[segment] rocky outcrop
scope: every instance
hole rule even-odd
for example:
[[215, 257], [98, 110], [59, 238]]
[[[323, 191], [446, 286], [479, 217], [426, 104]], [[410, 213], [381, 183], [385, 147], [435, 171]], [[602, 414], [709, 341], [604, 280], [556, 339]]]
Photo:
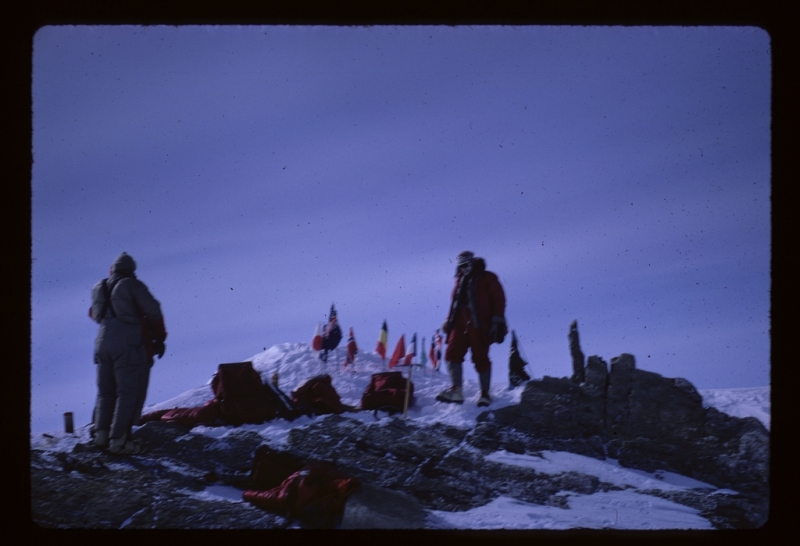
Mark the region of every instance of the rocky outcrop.
[[[309, 458], [329, 457], [348, 473], [356, 476], [363, 482], [387, 491], [402, 492], [410, 500], [409, 513], [419, 513], [420, 508], [429, 510], [462, 511], [482, 506], [499, 496], [506, 496], [530, 503], [567, 508], [567, 497], [571, 492], [584, 495], [623, 489], [618, 486], [580, 472], [544, 473], [528, 468], [512, 466], [491, 461], [486, 456], [499, 450], [520, 454], [538, 455], [543, 451], [567, 450], [604, 459], [602, 438], [597, 435], [574, 439], [530, 432], [536, 427], [504, 426], [497, 416], [516, 407], [508, 407], [482, 414], [482, 421], [470, 430], [441, 425], [423, 426], [402, 419], [369, 424], [344, 416], [332, 416], [308, 426], [291, 430], [287, 448], [294, 454]], [[687, 489], [676, 492], [654, 490], [646, 492], [696, 509], [719, 529], [760, 527], [766, 522], [768, 514], [768, 490], [762, 485], [760, 490], [742, 494], [734, 491], [724, 494], [717, 490]], [[348, 503], [342, 526], [354, 521], [352, 504], [356, 503], [359, 511], [375, 508], [371, 502], [360, 501], [357, 492]], [[570, 380], [544, 380], [547, 385], [570, 386]], [[589, 420], [575, 419], [572, 424], [577, 429]], [[567, 407], [559, 416], [566, 419], [572, 408]], [[525, 392], [535, 392], [536, 383]], [[418, 518], [412, 526], [422, 525]]]
[[584, 367], [585, 357], [580, 347], [579, 336], [577, 329], [577, 322], [573, 321], [570, 325], [570, 330], [568, 335], [570, 351], [573, 363], [573, 370], [572, 381], [576, 383], [582, 383], [585, 378]]
[[[624, 354], [611, 360], [611, 370], [607, 374], [605, 364], [598, 356], [588, 358], [585, 381], [578, 385], [566, 378], [545, 378], [527, 383], [519, 405], [486, 412], [479, 417], [474, 436], [481, 436], [479, 443], [496, 448], [530, 452], [546, 449], [564, 450], [601, 459], [608, 457], [619, 460], [620, 465], [647, 471], [666, 470], [675, 472], [721, 487], [758, 495], [768, 495], [764, 490], [769, 474], [769, 433], [758, 419], [733, 417], [702, 405], [702, 398], [690, 382], [680, 378], [666, 378], [652, 372], [636, 369], [633, 355]], [[514, 437], [508, 444], [504, 439]]]
[[[770, 435], [762, 423], [753, 417], [737, 418], [703, 406], [701, 396], [690, 382], [681, 378], [667, 378], [655, 373], [637, 369], [633, 355], [623, 354], [611, 360], [610, 367], [599, 356], [590, 356], [582, 373], [574, 373], [572, 378], [545, 378], [526, 383], [519, 405], [486, 412], [479, 417], [471, 442], [482, 447], [528, 453], [544, 450], [564, 450], [601, 459], [616, 458], [620, 465], [646, 471], [667, 470], [697, 479], [721, 488], [733, 489], [746, 496], [754, 507], [752, 517], [754, 522], [765, 522], [768, 514]], [[577, 327], [573, 322], [570, 334], [570, 348], [573, 355], [582, 354], [577, 344]]]

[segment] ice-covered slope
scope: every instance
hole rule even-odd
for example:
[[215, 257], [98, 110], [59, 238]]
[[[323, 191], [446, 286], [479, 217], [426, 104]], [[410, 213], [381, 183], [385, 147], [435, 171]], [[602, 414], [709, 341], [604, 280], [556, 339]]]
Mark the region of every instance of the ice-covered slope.
[[[327, 363], [323, 363], [309, 345], [300, 343], [284, 343], [272, 347], [249, 358], [264, 381], [270, 381], [277, 372], [280, 389], [288, 394], [313, 376], [324, 373], [331, 375], [333, 385], [346, 405], [357, 406], [372, 374], [388, 370], [387, 363], [375, 352], [361, 352], [356, 355], [355, 365], [345, 367], [343, 346], [330, 354]], [[415, 401], [407, 416], [422, 423], [440, 422], [457, 426], [471, 427], [482, 410], [476, 406], [479, 388], [475, 382], [467, 380], [464, 385], [466, 401], [463, 406], [435, 403], [436, 394], [449, 386], [448, 374], [443, 366], [435, 372], [428, 363], [423, 367], [413, 367], [412, 378], [415, 388]], [[741, 389], [720, 389], [700, 390], [705, 405], [714, 407], [727, 414], [738, 417], [754, 416], [770, 428], [770, 387], [757, 387]], [[145, 411], [182, 407], [197, 407], [214, 397], [209, 383], [216, 369], [209, 369], [209, 382], [168, 400], [146, 407]], [[501, 384], [492, 386], [493, 408], [518, 403], [523, 387], [509, 390]], [[408, 368], [398, 367], [394, 369], [408, 373]], [[473, 365], [466, 361], [465, 366]]]
[[[263, 381], [270, 381], [277, 372], [280, 389], [288, 394], [313, 376], [320, 374], [329, 374], [343, 404], [357, 406], [372, 374], [388, 370], [388, 365], [374, 352], [357, 353], [354, 365], [344, 367], [344, 353], [341, 347], [329, 356], [327, 363], [323, 363], [309, 345], [285, 343], [274, 346], [248, 359], [260, 374]], [[464, 386], [466, 402], [462, 405], [435, 403], [435, 396], [450, 385], [447, 372], [443, 367], [438, 371], [432, 370], [429, 363], [423, 367], [414, 366], [411, 379], [414, 384], [414, 404], [409, 408], [408, 417], [422, 423], [439, 422], [461, 427], [470, 427], [474, 425], [477, 417], [486, 408], [477, 408], [479, 386], [473, 381], [466, 380]], [[192, 407], [200, 405], [214, 397], [208, 384], [191, 390], [169, 400], [147, 407], [145, 412], [176, 407]], [[509, 390], [501, 385], [493, 385], [491, 393], [493, 400], [492, 408], [518, 403], [522, 388]], [[408, 367], [395, 367], [406, 375], [410, 372]], [[270, 426], [282, 426], [267, 423], [263, 432], [267, 436]], [[209, 384], [212, 376], [215, 370], [209, 370]], [[364, 418], [375, 419], [371, 414], [366, 414]]]

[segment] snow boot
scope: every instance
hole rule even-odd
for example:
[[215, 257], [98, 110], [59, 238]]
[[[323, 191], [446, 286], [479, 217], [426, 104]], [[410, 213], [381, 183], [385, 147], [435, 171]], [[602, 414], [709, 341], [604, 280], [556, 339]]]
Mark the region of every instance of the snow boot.
[[441, 392], [435, 399], [442, 402], [462, 404], [464, 400], [462, 389], [461, 387], [453, 387]]
[[450, 377], [451, 385], [461, 387], [463, 380], [463, 367], [461, 362], [452, 362], [446, 361], [446, 365]]
[[111, 439], [108, 448], [108, 452], [114, 455], [131, 455], [140, 453], [142, 451], [142, 447], [139, 442], [134, 440], [128, 441], [124, 438], [118, 439]]
[[491, 375], [491, 371], [487, 371], [485, 372], [481, 372], [478, 374], [481, 388], [481, 395], [478, 401], [478, 407], [484, 407], [488, 406], [491, 402], [491, 398], [489, 394], [490, 383]]
[[107, 449], [109, 442], [109, 430], [98, 430], [93, 433], [94, 438], [93, 442], [95, 446], [101, 449]]

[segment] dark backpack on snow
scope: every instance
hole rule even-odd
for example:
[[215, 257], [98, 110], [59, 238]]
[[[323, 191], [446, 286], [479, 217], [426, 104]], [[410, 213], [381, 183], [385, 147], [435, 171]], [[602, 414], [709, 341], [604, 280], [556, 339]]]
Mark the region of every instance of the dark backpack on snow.
[[259, 374], [252, 366], [251, 362], [220, 364], [217, 371], [212, 380], [211, 386], [218, 404], [220, 415], [226, 423], [237, 426], [245, 423], [258, 424], [275, 418], [277, 414], [276, 408], [263, 393], [264, 386]]
[[349, 409], [342, 404], [339, 395], [333, 386], [331, 377], [327, 374], [323, 374], [311, 378], [291, 393], [292, 402], [295, 408], [307, 415], [320, 415], [333, 413], [339, 414]]
[[370, 382], [362, 396], [361, 403], [361, 408], [371, 410], [385, 410], [391, 413], [402, 412], [405, 404], [406, 390], [407, 384], [409, 384], [409, 407], [413, 402], [414, 385], [412, 381], [410, 384], [400, 371], [392, 371], [372, 374]]

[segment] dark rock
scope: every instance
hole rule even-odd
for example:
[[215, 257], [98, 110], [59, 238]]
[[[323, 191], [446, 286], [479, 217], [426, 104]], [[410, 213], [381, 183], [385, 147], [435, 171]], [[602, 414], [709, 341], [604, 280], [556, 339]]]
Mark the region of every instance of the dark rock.
[[[575, 385], [576, 372], [570, 379], [546, 377], [526, 384], [519, 405], [485, 412], [478, 417], [478, 424], [466, 438], [470, 444], [485, 451], [500, 450], [529, 454], [546, 450], [564, 450], [601, 459], [607, 456], [618, 460], [621, 465], [646, 471], [667, 470], [697, 479], [721, 488], [729, 488], [748, 496], [749, 509], [741, 511], [750, 523], [761, 521], [768, 511], [769, 431], [755, 418], [742, 419], [726, 415], [712, 408], [703, 408], [701, 396], [690, 382], [682, 378], [666, 378], [654, 373], [637, 369], [633, 355], [623, 354], [612, 359], [609, 372], [604, 361], [598, 355], [589, 357], [581, 384]], [[577, 330], [574, 322], [571, 326], [570, 347], [574, 363], [577, 356]]]
[[597, 355], [589, 357], [586, 368], [585, 375], [585, 381], [582, 385], [585, 393], [590, 395], [601, 396], [605, 397], [606, 392], [608, 385], [608, 368], [606, 362]]
[[[493, 433], [493, 438], [515, 438], [518, 444], [524, 442], [526, 453], [544, 449], [565, 450], [601, 459], [605, 458], [602, 441], [605, 401], [595, 390], [587, 390], [565, 378], [557, 379], [545, 376], [541, 381], [529, 381], [522, 392], [520, 404], [483, 413], [477, 418], [478, 424], [469, 441], [474, 445], [493, 445], [486, 436]], [[496, 447], [510, 451], [520, 452], [520, 447], [503, 442], [495, 443]], [[500, 432], [492, 433], [490, 427], [480, 425], [491, 418], [491, 425], [499, 429], [510, 428], [515, 432]]]
[[[33, 521], [41, 527], [58, 528], [158, 528], [162, 529], [215, 528], [226, 529], [249, 528], [285, 528], [288, 523], [284, 518], [263, 512], [246, 504], [193, 496], [205, 489], [205, 484], [183, 473], [166, 471], [165, 460], [146, 459], [138, 456], [117, 458], [103, 453], [80, 451], [69, 455], [67, 459], [79, 463], [70, 469], [61, 467], [57, 458], [46, 452], [31, 451], [31, 512]], [[82, 472], [79, 468], [90, 468], [91, 472]], [[101, 464], [91, 464], [99, 460]]]
[[[498, 428], [490, 433], [479, 425], [469, 437], [474, 445], [506, 449], [513, 432], [523, 432], [526, 451], [563, 449], [577, 453], [602, 458], [601, 452], [618, 460], [621, 465], [647, 471], [668, 470], [706, 482], [720, 488], [729, 488], [746, 495], [747, 509], [708, 509], [718, 521], [723, 511], [728, 517], [745, 518], [749, 524], [731, 523], [718, 525], [746, 526], [764, 521], [768, 512], [769, 432], [757, 419], [731, 417], [712, 408], [703, 408], [701, 396], [690, 382], [682, 378], [669, 379], [651, 372], [636, 369], [633, 355], [623, 354], [611, 360], [611, 372], [604, 378], [605, 364], [599, 357], [589, 357], [584, 381], [577, 390], [566, 378], [560, 380], [548, 377], [527, 384], [518, 407], [497, 410], [479, 416], [478, 423], [491, 421]], [[585, 441], [585, 434], [591, 434], [593, 445]]]
[[528, 440], [527, 435], [509, 426], [499, 426], [495, 419], [492, 411], [485, 415], [485, 420], [478, 422], [473, 430], [469, 434], [466, 439], [469, 444], [479, 449], [485, 453], [490, 453], [495, 451], [504, 450], [511, 453], [524, 454], [530, 450], [527, 448]]
[[577, 327], [577, 321], [573, 321], [570, 325], [570, 329], [568, 334], [569, 346], [573, 364], [573, 374], [571, 378], [572, 382], [580, 384], [584, 381], [584, 354], [580, 348], [579, 337]]

